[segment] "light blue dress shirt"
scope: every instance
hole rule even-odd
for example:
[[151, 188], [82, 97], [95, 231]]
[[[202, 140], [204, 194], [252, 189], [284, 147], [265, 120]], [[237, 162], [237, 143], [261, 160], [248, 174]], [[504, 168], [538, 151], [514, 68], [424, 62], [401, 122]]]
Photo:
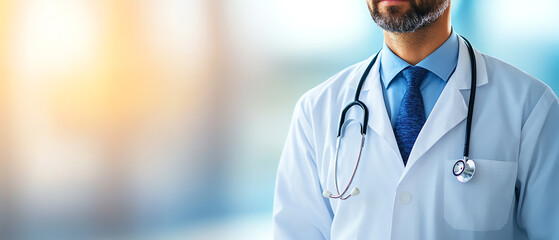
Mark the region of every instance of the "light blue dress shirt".
[[[452, 31], [450, 36], [444, 44], [416, 65], [425, 68], [429, 71], [420, 86], [424, 104], [426, 119], [428, 117], [435, 104], [446, 84], [456, 67], [458, 59], [459, 43], [458, 35]], [[402, 59], [392, 52], [385, 42], [380, 54], [380, 73], [385, 105], [393, 128], [397, 120], [399, 108], [407, 87], [407, 84], [401, 72], [405, 68], [412, 65]]]

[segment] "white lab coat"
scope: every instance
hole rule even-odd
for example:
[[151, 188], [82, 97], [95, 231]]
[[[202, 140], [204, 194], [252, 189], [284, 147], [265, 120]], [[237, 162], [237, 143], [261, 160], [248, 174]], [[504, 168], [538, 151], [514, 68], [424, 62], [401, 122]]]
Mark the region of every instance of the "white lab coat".
[[[325, 198], [321, 194], [325, 188], [335, 193], [333, 165], [337, 132], [341, 110], [353, 99], [358, 81], [372, 57], [344, 70], [308, 92], [298, 101], [278, 169], [274, 208], [274, 239], [380, 239], [477, 239], [559, 239], [559, 174], [559, 101], [550, 88], [538, 80], [510, 65], [476, 51], [477, 73], [477, 91], [473, 118], [470, 153], [477, 166], [473, 179], [467, 183], [458, 182], [451, 169], [456, 160], [462, 159], [471, 75], [470, 59], [465, 44], [461, 41], [457, 67], [440, 96], [418, 137], [409, 157], [408, 164], [404, 167], [383, 100], [378, 60], [367, 79], [360, 97], [370, 111], [367, 134], [360, 164], [351, 188], [358, 187], [362, 193], [345, 201]], [[340, 189], [345, 187], [354, 168], [359, 144], [359, 124], [362, 112], [355, 106], [348, 115], [349, 122], [340, 153], [338, 175]]]

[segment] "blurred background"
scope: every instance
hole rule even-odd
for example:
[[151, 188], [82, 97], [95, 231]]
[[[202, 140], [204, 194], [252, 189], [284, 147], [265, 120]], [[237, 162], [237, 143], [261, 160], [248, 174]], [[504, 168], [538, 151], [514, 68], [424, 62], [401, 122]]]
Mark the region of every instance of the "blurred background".
[[[1, 0], [0, 8], [0, 239], [270, 239], [275, 172], [289, 125], [292, 109], [300, 95], [342, 69], [375, 53], [382, 45], [382, 32], [370, 18], [365, 1], [328, 0]], [[534, 3], [518, 0], [453, 0], [452, 5], [454, 30], [467, 37], [481, 51], [507, 61], [542, 80], [559, 92], [559, 56], [559, 1], [544, 0]]]

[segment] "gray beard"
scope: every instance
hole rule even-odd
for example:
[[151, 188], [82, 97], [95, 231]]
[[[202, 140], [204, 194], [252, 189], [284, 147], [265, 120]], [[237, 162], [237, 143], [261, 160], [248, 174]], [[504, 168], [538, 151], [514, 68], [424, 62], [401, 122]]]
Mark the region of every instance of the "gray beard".
[[[378, 26], [385, 30], [390, 32], [403, 33], [413, 32], [432, 23], [438, 19], [443, 13], [449, 4], [449, 0], [444, 0], [444, 2], [434, 8], [429, 10], [428, 12], [422, 13], [412, 6], [412, 8], [408, 11], [401, 17], [395, 17], [391, 16], [385, 17], [380, 14], [377, 7], [371, 12], [371, 16]], [[397, 10], [388, 8], [389, 12]]]

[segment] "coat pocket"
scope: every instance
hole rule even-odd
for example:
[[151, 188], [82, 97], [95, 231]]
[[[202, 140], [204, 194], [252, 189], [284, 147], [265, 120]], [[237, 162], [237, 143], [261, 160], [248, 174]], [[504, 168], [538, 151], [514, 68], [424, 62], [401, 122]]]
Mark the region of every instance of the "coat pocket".
[[453, 174], [452, 169], [456, 160], [449, 160], [445, 162], [444, 185], [444, 218], [451, 227], [458, 230], [479, 231], [487, 231], [500, 229], [507, 223], [514, 199], [514, 192], [517, 173], [517, 162], [509, 162], [493, 160], [474, 159], [476, 166], [476, 171], [473, 177], [469, 182], [463, 183], [459, 182]]

